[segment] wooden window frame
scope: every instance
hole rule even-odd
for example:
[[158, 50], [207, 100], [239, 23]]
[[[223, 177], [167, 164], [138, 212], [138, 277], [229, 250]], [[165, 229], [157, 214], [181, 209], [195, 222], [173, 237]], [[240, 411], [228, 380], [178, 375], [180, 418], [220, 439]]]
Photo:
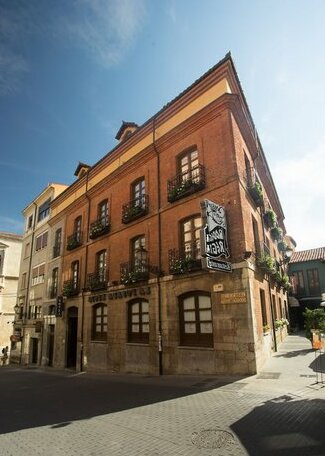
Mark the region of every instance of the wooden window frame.
[[[319, 272], [317, 268], [313, 268], [311, 269], [307, 269], [307, 278], [309, 293], [310, 296], [319, 296], [321, 293], [320, 283], [319, 276]], [[316, 283], [316, 286], [311, 286], [312, 281]]]
[[[199, 157], [199, 152], [197, 146], [195, 145], [180, 153], [176, 158], [177, 170], [177, 174], [182, 176], [182, 180], [186, 180], [190, 179], [194, 180], [199, 177], [199, 174], [195, 172], [197, 171], [195, 170], [199, 170], [199, 164], [200, 166]], [[188, 158], [187, 167], [187, 171], [183, 171], [182, 160], [186, 157]], [[197, 156], [193, 159], [191, 155], [196, 152]], [[193, 166], [193, 161], [197, 161], [197, 164]]]
[[[198, 261], [201, 257], [201, 241], [200, 232], [202, 228], [202, 219], [200, 214], [194, 214], [184, 219], [179, 222], [179, 237], [180, 241], [179, 245], [180, 245], [181, 254], [186, 258], [186, 245], [190, 243], [191, 247], [190, 253], [191, 253], [190, 259], [191, 258]], [[198, 230], [199, 235], [198, 239], [199, 243], [199, 248], [197, 249], [193, 246], [196, 246], [196, 239], [195, 234]], [[185, 232], [185, 224], [189, 222], [191, 223], [191, 227], [190, 231]], [[195, 227], [195, 219], [201, 219], [201, 224], [199, 228]], [[185, 241], [185, 234], [191, 232], [191, 241]]]
[[[93, 341], [107, 341], [108, 328], [108, 324], [107, 317], [108, 319], [107, 310], [108, 312], [107, 304], [102, 303], [98, 303], [92, 306], [92, 334], [91, 336]], [[96, 331], [96, 325], [100, 325], [101, 329], [100, 331]]]
[[[138, 298], [133, 300], [132, 300], [127, 303], [128, 323], [128, 343], [134, 343], [149, 344], [150, 324], [149, 300], [143, 299]], [[139, 326], [139, 331], [132, 331], [132, 322], [133, 324], [132, 317], [134, 316], [138, 316], [138, 322], [136, 322]], [[146, 303], [148, 307], [148, 311], [143, 311], [143, 303]], [[139, 308], [138, 312], [133, 312], [134, 306], [138, 304]], [[148, 325], [149, 329], [147, 332], [143, 331], [144, 324]], [[148, 321], [144, 321], [144, 317], [147, 315], [148, 317]]]
[[[207, 292], [201, 291], [193, 291], [182, 295], [178, 297], [179, 305], [179, 317], [180, 339], [180, 346], [207, 347], [213, 347], [213, 318], [212, 305], [211, 294]], [[190, 297], [194, 297], [195, 313], [195, 319], [191, 323], [195, 323], [196, 329], [195, 333], [185, 333], [184, 300]], [[199, 307], [199, 298], [202, 296], [210, 298], [210, 308], [203, 308], [203, 309]], [[200, 323], [211, 323], [212, 327], [212, 333], [201, 333], [200, 328]], [[200, 310], [207, 310], [210, 309], [211, 313], [211, 320], [200, 320]]]
[[[134, 205], [136, 206], [145, 207], [146, 184], [146, 181], [144, 176], [142, 176], [134, 181], [131, 185], [131, 200], [134, 201]], [[137, 186], [139, 186], [139, 190], [137, 190]]]

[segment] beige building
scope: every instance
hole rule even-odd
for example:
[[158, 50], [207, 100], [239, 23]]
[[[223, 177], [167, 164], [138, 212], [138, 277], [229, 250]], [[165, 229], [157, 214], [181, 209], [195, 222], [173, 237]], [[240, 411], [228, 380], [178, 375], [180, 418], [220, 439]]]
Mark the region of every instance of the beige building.
[[0, 232], [0, 237], [0, 354], [3, 348], [11, 346], [10, 341], [10, 337], [12, 334], [13, 325], [15, 313], [15, 307], [17, 299], [17, 292], [19, 272], [19, 263], [21, 254], [22, 240], [22, 236], [16, 234]]
[[18, 290], [18, 309], [14, 329], [14, 335], [16, 339], [15, 349], [11, 352], [11, 362], [16, 362], [24, 364], [41, 364], [43, 355], [44, 315], [48, 314], [48, 307], [44, 305], [49, 296], [47, 272], [47, 265], [51, 250], [51, 239], [48, 221], [50, 216], [50, 202], [65, 189], [65, 185], [52, 183], [48, 185], [23, 211], [25, 222], [25, 231], [23, 237], [22, 253], [21, 257]]

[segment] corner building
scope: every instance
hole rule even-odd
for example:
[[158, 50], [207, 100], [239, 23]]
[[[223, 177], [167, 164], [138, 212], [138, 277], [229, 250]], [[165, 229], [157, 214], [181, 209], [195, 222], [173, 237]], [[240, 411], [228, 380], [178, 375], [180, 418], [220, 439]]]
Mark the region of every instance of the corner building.
[[[92, 167], [80, 163], [76, 171], [77, 180], [51, 203], [51, 225], [64, 224], [65, 235], [61, 258], [64, 310], [56, 317], [54, 366], [86, 370], [144, 373], [149, 374], [228, 374], [232, 373], [251, 374], [257, 372], [285, 335], [285, 327], [279, 332], [276, 323], [287, 316], [287, 292], [279, 281], [285, 277], [285, 232], [283, 211], [231, 57], [227, 55], [224, 59], [139, 128], [135, 123], [124, 122], [117, 135], [118, 145]], [[208, 269], [202, 261], [203, 226], [201, 205], [207, 199], [225, 208], [228, 229], [227, 234], [230, 258], [219, 258], [231, 263], [231, 272]], [[265, 222], [267, 211], [275, 217], [269, 229]], [[272, 260], [272, 271], [266, 269], [266, 259]], [[275, 241], [274, 229], [279, 235]]]

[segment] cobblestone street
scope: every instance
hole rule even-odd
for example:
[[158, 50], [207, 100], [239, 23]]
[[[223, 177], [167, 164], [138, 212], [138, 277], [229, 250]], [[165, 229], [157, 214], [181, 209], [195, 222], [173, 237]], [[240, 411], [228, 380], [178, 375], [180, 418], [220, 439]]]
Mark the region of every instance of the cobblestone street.
[[290, 335], [259, 375], [247, 378], [237, 378], [169, 376], [157, 377], [129, 376], [63, 372], [35, 369], [0, 368], [0, 380], [2, 404], [0, 414], [0, 455], [7, 455], [102, 455], [151, 455], [255, 455], [304, 456], [325, 454], [325, 384], [316, 383], [315, 355], [306, 338]]

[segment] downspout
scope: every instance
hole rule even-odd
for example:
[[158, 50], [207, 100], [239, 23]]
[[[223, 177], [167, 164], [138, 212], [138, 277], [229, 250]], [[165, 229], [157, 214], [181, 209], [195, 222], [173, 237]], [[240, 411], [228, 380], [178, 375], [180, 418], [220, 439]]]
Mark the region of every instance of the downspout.
[[162, 258], [162, 244], [161, 213], [160, 211], [161, 207], [161, 196], [160, 173], [160, 156], [156, 144], [156, 124], [155, 126], [156, 116], [153, 119], [153, 147], [156, 154], [157, 160], [157, 205], [158, 227], [158, 270], [157, 279], [158, 301], [158, 345], [159, 367], [159, 375], [163, 375], [163, 357], [162, 334], [162, 307], [161, 284]]
[[83, 361], [84, 351], [84, 331], [85, 309], [85, 300], [84, 291], [86, 287], [87, 279], [88, 255], [89, 227], [90, 229], [90, 199], [88, 193], [88, 188], [89, 170], [87, 170], [86, 177], [86, 188], [85, 195], [87, 199], [88, 203], [87, 217], [86, 234], [86, 247], [85, 256], [84, 279], [84, 286], [82, 290], [82, 297], [81, 320], [81, 331], [80, 362], [80, 372], [82, 372], [84, 365]]
[[22, 362], [23, 350], [23, 349], [25, 345], [25, 328], [26, 324], [28, 307], [29, 299], [30, 282], [31, 268], [32, 260], [33, 248], [35, 236], [36, 219], [37, 211], [37, 204], [33, 201], [34, 208], [35, 206], [34, 213], [32, 231], [32, 237], [31, 242], [30, 255], [28, 273], [27, 282], [26, 297], [24, 305], [23, 316], [23, 334], [21, 346], [20, 361], [20, 366]]

